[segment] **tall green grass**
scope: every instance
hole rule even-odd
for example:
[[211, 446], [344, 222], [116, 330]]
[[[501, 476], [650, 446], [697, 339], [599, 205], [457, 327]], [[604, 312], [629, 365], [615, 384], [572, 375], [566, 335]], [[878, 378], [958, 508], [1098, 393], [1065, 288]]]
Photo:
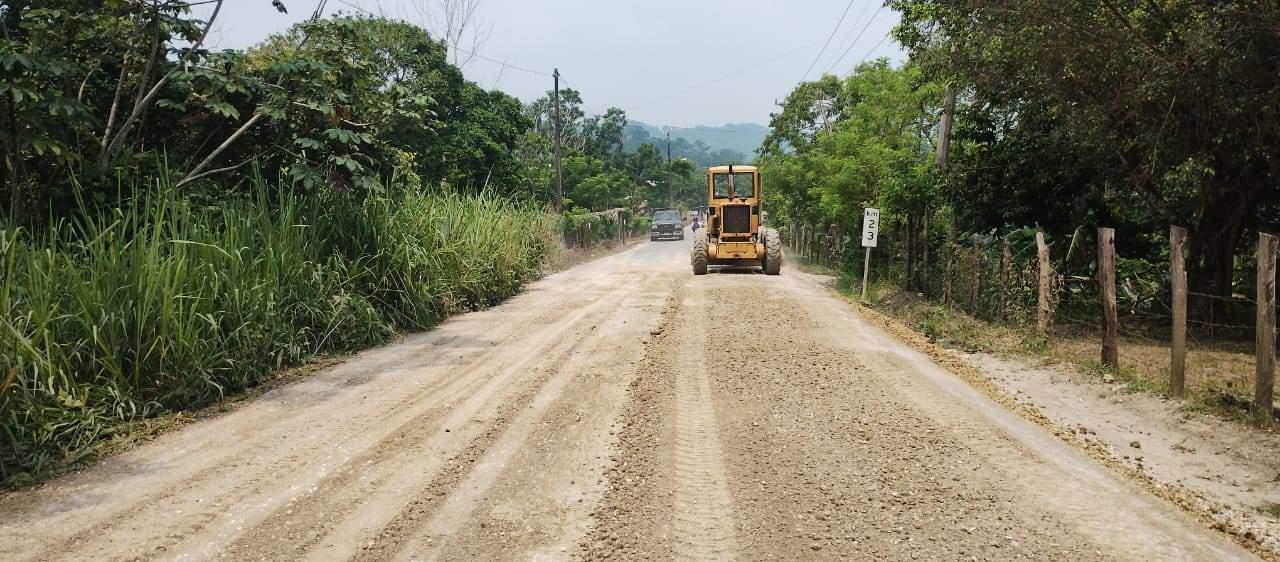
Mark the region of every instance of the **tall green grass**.
[[18, 228], [0, 228], [0, 478], [10, 486], [79, 461], [99, 442], [128, 423], [167, 411], [199, 405], [254, 384], [279, 367], [298, 363], [315, 354], [359, 349], [387, 341], [396, 331], [428, 328], [455, 312], [487, 306], [518, 291], [522, 284], [540, 275], [546, 260], [559, 250], [559, 221], [541, 210], [513, 205], [494, 198], [414, 193], [372, 198], [291, 196], [259, 185], [254, 197], [200, 209], [156, 185], [125, 207], [83, 214], [34, 233]]

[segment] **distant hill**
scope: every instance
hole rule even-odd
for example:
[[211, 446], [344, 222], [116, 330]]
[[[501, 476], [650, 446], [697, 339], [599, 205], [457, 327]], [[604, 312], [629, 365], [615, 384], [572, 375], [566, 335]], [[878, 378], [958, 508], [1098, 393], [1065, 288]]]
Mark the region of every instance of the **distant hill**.
[[[671, 128], [672, 139], [683, 138], [691, 144], [701, 141], [712, 151], [726, 149], [745, 155], [747, 159], [753, 159], [755, 152], [769, 132], [769, 127], [753, 123], [731, 123], [720, 127], [702, 126], [687, 128]], [[628, 129], [642, 129], [656, 145], [659, 139], [665, 141], [665, 133], [662, 128], [637, 121], [633, 121], [628, 124]]]

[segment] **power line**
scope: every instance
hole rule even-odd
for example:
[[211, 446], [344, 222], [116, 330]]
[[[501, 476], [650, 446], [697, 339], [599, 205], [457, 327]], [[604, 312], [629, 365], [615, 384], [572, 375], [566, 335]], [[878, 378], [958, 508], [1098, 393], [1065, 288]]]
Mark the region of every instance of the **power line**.
[[[863, 8], [855, 19], [850, 29], [857, 29], [859, 24], [863, 23], [863, 17], [867, 15], [867, 12], [873, 2], [869, 1], [863, 4]], [[845, 39], [833, 53], [840, 53], [845, 51], [849, 45], [848, 39], [850, 38], [851, 34], [846, 34]], [[830, 68], [825, 72], [830, 74]]]
[[552, 77], [553, 74], [526, 68], [490, 58], [484, 56], [461, 48], [454, 45], [453, 49], [476, 58], [512, 69], [546, 77]]
[[805, 72], [800, 81], [803, 82], [823, 55], [843, 23], [855, 0], [850, 0], [834, 28], [832, 30], [822, 48], [811, 64]]
[[[720, 77], [693, 83], [688, 86], [649, 100], [642, 100], [642, 103], [650, 103], [662, 101], [676, 97], [696, 88], [710, 84], [716, 83], [739, 76], [750, 70], [757, 70], [764, 66], [793, 55], [805, 49], [818, 45], [820, 40], [801, 45], [772, 57], [750, 63]], [[855, 32], [850, 30], [843, 35], [847, 37]]]
[[[834, 69], [852, 50], [882, 10], [885, 4], [880, 4], [879, 8], [875, 12], [853, 39], [844, 50], [844, 52], [824, 71], [823, 75], [831, 74]], [[865, 13], [872, 3], [868, 2], [855, 20], [853, 27], [845, 35], [846, 39], [855, 32], [852, 30], [857, 28], [857, 24]], [[781, 97], [785, 98], [790, 95], [790, 91], [774, 98]], [[846, 44], [843, 40], [841, 46], [843, 49]], [[802, 78], [801, 83], [804, 83]]]
[[854, 65], [845, 74], [845, 76], [849, 76], [872, 54], [891, 36], [887, 34], [882, 37], [878, 43], [874, 46], [860, 59], [858, 63]]
[[839, 65], [853, 48], [871, 25], [875, 21], [879, 14], [883, 9], [884, 5], [882, 3], [880, 6], [867, 22], [857, 36], [841, 56], [834, 62], [830, 65], [826, 72], [829, 73]]

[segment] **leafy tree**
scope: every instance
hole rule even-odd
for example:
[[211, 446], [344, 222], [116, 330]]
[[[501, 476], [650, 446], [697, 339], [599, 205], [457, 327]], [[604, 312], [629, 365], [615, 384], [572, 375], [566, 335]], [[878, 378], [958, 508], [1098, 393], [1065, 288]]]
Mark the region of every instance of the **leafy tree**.
[[1034, 143], [1024, 155], [1010, 154], [1017, 146], [1009, 143], [1000, 149], [1019, 177], [1036, 175], [1028, 156], [1049, 146], [1074, 147], [1063, 164], [1094, 156], [1115, 167], [1115, 174], [1085, 174], [1080, 189], [1099, 194], [1112, 215], [1128, 215], [1133, 204], [1144, 210], [1150, 222], [1182, 224], [1192, 228], [1190, 282], [1198, 291], [1230, 295], [1233, 258], [1247, 230], [1275, 227], [1279, 193], [1273, 188], [1280, 167], [1275, 148], [1280, 137], [1280, 49], [1280, 4], [1250, 0], [1110, 0], [1102, 2], [1032, 0], [1012, 4], [973, 0], [893, 0], [889, 3], [904, 14], [896, 36], [911, 50], [912, 57], [936, 76], [948, 77], [967, 89], [975, 104], [1007, 116], [1032, 115], [1026, 123], [1013, 123], [1013, 138], [1027, 140], [1053, 126], [1052, 144]]
[[12, 211], [22, 217], [42, 216], [41, 210], [48, 202], [67, 200], [66, 178], [73, 174], [102, 175], [121, 163], [119, 158], [146, 141], [145, 118], [166, 85], [182, 65], [200, 63], [205, 53], [201, 47], [212, 21], [200, 22], [190, 16], [188, 3], [175, 0], [158, 0], [150, 2], [105, 2], [89, 0], [10, 0], [0, 6], [0, 120], [0, 189], [7, 194]]
[[615, 107], [610, 107], [604, 115], [591, 117], [583, 121], [584, 152], [600, 158], [608, 159], [616, 164], [623, 158], [624, 148], [623, 132], [627, 124], [627, 118], [625, 113], [622, 109]]
[[777, 218], [810, 221], [853, 223], [866, 205], [884, 207], [888, 212], [919, 213], [935, 199], [928, 170], [934, 133], [933, 118], [941, 88], [923, 79], [920, 67], [892, 68], [885, 59], [860, 65], [851, 76], [842, 80], [830, 76], [798, 86], [771, 120], [773, 130], [761, 150], [761, 163], [770, 185], [765, 195], [770, 212]]
[[174, 170], [176, 185], [212, 200], [249, 178], [251, 163], [266, 174], [287, 173], [301, 189], [376, 190], [393, 169], [414, 176], [410, 184], [449, 185], [472, 192], [486, 188], [511, 195], [537, 187], [536, 172], [526, 168], [514, 150], [532, 124], [517, 99], [467, 82], [457, 67], [448, 63], [444, 45], [413, 24], [380, 18], [344, 17], [306, 21], [248, 51], [202, 49], [202, 40], [223, 4], [218, 1], [208, 22], [191, 18], [189, 3], [166, 0], [138, 3], [51, 0], [43, 3], [13, 2], [0, 7], [0, 69], [0, 147], [4, 155], [0, 186], [18, 217], [41, 217], [73, 205], [69, 176], [97, 201], [116, 194], [116, 178]]

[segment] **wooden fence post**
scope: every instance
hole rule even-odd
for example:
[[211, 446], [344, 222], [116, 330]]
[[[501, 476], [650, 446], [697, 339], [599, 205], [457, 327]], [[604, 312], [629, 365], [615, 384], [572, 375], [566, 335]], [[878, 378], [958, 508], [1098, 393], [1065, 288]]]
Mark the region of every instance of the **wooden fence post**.
[[1038, 293], [1037, 328], [1040, 334], [1047, 336], [1050, 322], [1051, 312], [1050, 302], [1051, 280], [1052, 275], [1049, 251], [1043, 232], [1037, 232], [1036, 237], [1038, 260]]
[[813, 228], [810, 224], [805, 226], [806, 238], [806, 247], [805, 254], [806, 258], [812, 260], [813, 256], [813, 241], [814, 235]]
[[1103, 314], [1103, 330], [1101, 352], [1101, 361], [1104, 366], [1114, 368], [1119, 366], [1118, 347], [1118, 320], [1115, 278], [1115, 260], [1114, 229], [1102, 227], [1098, 231], [1098, 270], [1101, 302]]
[[800, 230], [799, 247], [801, 258], [807, 258], [807, 225], [801, 225]]
[[820, 223], [814, 226], [815, 242], [816, 246], [815, 253], [815, 261], [819, 264], [824, 264], [824, 259], [823, 257], [825, 252], [826, 240], [825, 232]]
[[906, 220], [904, 226], [899, 232], [903, 232], [903, 245], [905, 250], [904, 263], [904, 274], [902, 280], [902, 289], [909, 292], [912, 287], [912, 278], [915, 268], [915, 254], [916, 256], [915, 231], [916, 219], [913, 213], [907, 213]]
[[922, 249], [920, 274], [918, 283], [919, 292], [927, 297], [929, 292], [928, 290], [929, 276], [929, 259], [930, 255], [929, 246], [929, 206], [926, 205], [922, 216], [922, 220], [920, 240]]
[[1260, 232], [1257, 250], [1257, 303], [1256, 338], [1256, 366], [1254, 408], [1257, 415], [1271, 417], [1273, 409], [1276, 327], [1276, 285], [1277, 249], [1280, 244], [1280, 239], [1273, 235]]
[[832, 263], [835, 250], [834, 251], [835, 240], [833, 232], [834, 226], [833, 224], [828, 224], [824, 229], [824, 253], [823, 251], [824, 264], [828, 266]]
[[954, 222], [949, 222], [947, 232], [947, 237], [945, 249], [947, 262], [944, 275], [943, 298], [944, 304], [948, 306], [952, 305], [953, 274], [956, 257], [955, 246], [956, 231]]
[[1183, 247], [1187, 237], [1186, 229], [1171, 225], [1170, 232], [1171, 279], [1172, 291], [1172, 309], [1173, 317], [1171, 346], [1170, 381], [1170, 394], [1176, 398], [1184, 396], [1185, 380], [1185, 373], [1187, 313], [1187, 280]]
[[835, 247], [834, 252], [837, 266], [838, 268], [843, 254], [843, 246], [844, 242], [843, 235], [843, 223], [838, 223], [833, 226], [835, 234]]
[[974, 268], [971, 301], [971, 315], [976, 318], [979, 317], [980, 308], [981, 290], [983, 270], [985, 265], [984, 254], [976, 240], [973, 244]]
[[1000, 282], [1000, 320], [1007, 321], [1008, 317], [1008, 312], [1009, 284], [1011, 280], [1012, 264], [1012, 256], [1010, 240], [1006, 237], [1002, 239], [1002, 248]]

